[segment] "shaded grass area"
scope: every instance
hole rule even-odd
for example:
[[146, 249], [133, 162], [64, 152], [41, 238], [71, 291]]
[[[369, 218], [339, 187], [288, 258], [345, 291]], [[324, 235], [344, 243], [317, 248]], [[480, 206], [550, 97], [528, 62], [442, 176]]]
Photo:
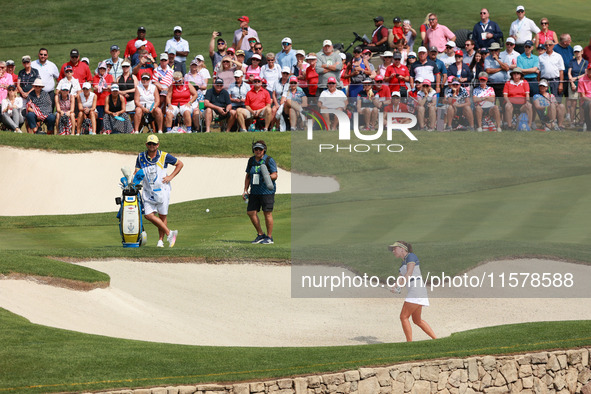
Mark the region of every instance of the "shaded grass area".
[[362, 366], [392, 364], [412, 360], [532, 351], [541, 349], [586, 346], [591, 344], [591, 321], [573, 321], [517, 324], [484, 328], [458, 333], [442, 339], [409, 343], [383, 344], [341, 347], [291, 348], [257, 348], [185, 346], [125, 340], [84, 334], [36, 325], [1, 308], [0, 319], [3, 328], [0, 332], [0, 340], [4, 345], [0, 349], [0, 390], [8, 392], [42, 392], [95, 390], [120, 387], [141, 387], [157, 385], [175, 385], [271, 378], [352, 369]]

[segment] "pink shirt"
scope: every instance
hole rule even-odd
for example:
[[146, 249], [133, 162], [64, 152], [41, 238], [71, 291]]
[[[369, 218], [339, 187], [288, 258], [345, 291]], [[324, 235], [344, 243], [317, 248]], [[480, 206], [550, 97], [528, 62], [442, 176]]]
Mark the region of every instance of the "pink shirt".
[[[5, 72], [1, 79], [0, 80], [0, 85], [4, 85], [8, 86], [13, 84], [13, 80], [12, 75]], [[7, 97], [7, 89], [6, 87], [2, 87], [1, 89], [0, 87], [0, 102]]]
[[441, 54], [445, 49], [446, 43], [454, 37], [453, 33], [450, 29], [443, 25], [438, 24], [435, 28], [429, 28], [426, 32], [426, 41], [428, 46], [435, 46]]
[[585, 97], [591, 98], [591, 79], [588, 75], [584, 75], [578, 82], [578, 92], [582, 94]]

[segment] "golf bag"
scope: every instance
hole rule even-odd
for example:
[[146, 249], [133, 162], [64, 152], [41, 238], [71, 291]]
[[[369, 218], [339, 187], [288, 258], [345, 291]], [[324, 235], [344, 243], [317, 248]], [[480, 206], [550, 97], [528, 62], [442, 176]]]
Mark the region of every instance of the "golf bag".
[[143, 201], [141, 195], [141, 182], [144, 177], [143, 170], [140, 169], [132, 180], [129, 169], [121, 169], [125, 176], [121, 178], [122, 196], [115, 199], [116, 204], [120, 206], [117, 216], [119, 220], [119, 227], [122, 240], [122, 244], [124, 248], [136, 248], [145, 245], [147, 241], [147, 236], [143, 226]]

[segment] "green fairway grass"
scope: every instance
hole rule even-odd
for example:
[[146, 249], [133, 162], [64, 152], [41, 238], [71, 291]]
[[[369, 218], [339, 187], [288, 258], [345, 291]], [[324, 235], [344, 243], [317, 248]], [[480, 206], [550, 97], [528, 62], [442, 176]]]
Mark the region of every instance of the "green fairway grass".
[[0, 392], [43, 392], [82, 391], [124, 387], [142, 387], [158, 385], [173, 385], [192, 384], [215, 381], [235, 381], [299, 375], [356, 368], [362, 366], [385, 365], [412, 360], [519, 352], [543, 349], [588, 346], [591, 342], [591, 323], [587, 321], [575, 321], [517, 324], [478, 329], [454, 334], [447, 338], [409, 343], [364, 345], [360, 346], [302, 348], [259, 348], [184, 346], [126, 340], [83, 334], [31, 324], [25, 319], [0, 309], [0, 341], [3, 345], [0, 349]]

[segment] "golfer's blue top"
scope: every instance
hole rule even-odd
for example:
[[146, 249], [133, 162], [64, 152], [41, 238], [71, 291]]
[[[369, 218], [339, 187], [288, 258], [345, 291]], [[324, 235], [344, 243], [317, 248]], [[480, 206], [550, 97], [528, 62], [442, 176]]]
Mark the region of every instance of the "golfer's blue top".
[[[406, 257], [403, 260], [400, 268], [399, 271], [402, 275], [405, 275], [407, 271], [407, 264], [413, 262], [411, 263], [415, 263], [415, 267], [419, 266], [419, 260], [417, 256], [413, 253], [408, 253]], [[414, 275], [414, 270], [413, 273]]]
[[[276, 190], [276, 186], [275, 181], [272, 181], [274, 186], [273, 190], [269, 190], [266, 186], [262, 176], [261, 169], [261, 164], [264, 163], [267, 165], [270, 174], [277, 172], [277, 166], [275, 160], [271, 157], [265, 154], [260, 162], [256, 162], [255, 156], [252, 156], [249, 160], [246, 168], [246, 172], [250, 175], [250, 194], [257, 195], [274, 194]], [[258, 174], [259, 181], [257, 185], [253, 184], [253, 174]]]

